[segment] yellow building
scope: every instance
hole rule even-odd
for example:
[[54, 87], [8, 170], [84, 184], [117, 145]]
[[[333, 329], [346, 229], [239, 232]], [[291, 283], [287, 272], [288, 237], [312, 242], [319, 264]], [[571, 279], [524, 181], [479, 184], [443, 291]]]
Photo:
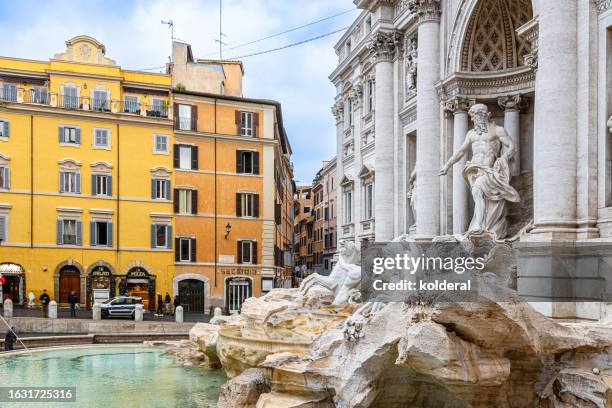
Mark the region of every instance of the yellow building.
[[78, 36], [66, 42], [67, 49], [46, 62], [0, 57], [0, 273], [6, 278], [2, 290], [3, 298], [9, 297], [21, 304], [30, 291], [38, 298], [44, 288], [58, 302], [65, 303], [71, 290], [75, 291], [82, 306], [124, 293], [141, 295], [147, 307], [153, 308], [157, 292], [172, 294], [174, 251], [172, 192], [173, 188], [171, 76], [167, 75], [123, 70], [105, 55], [105, 46], [89, 36]]

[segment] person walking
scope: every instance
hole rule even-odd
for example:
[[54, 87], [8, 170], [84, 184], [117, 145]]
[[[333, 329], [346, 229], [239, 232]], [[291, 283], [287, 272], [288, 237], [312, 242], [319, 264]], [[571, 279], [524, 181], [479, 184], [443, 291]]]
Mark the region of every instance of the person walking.
[[71, 291], [68, 297], [68, 302], [70, 306], [70, 317], [75, 319], [76, 315], [76, 305], [78, 301], [77, 297], [74, 291]]
[[168, 292], [166, 292], [165, 299], [164, 298], [165, 302], [166, 313], [169, 317], [171, 314], [171, 298]]
[[157, 303], [156, 314], [158, 315], [162, 315], [163, 317], [163, 299], [161, 293], [157, 293]]
[[47, 293], [46, 289], [43, 289], [43, 293], [40, 295], [39, 300], [42, 306], [43, 318], [47, 318], [48, 316], [48, 308], [50, 300], [50, 298], [48, 294]]
[[13, 349], [14, 344], [17, 339], [17, 337], [15, 333], [15, 327], [10, 327], [9, 331], [6, 333], [4, 341], [4, 351], [12, 351]]
[[180, 300], [178, 295], [176, 295], [175, 294], [173, 303], [174, 309], [174, 313], [176, 313], [176, 309], [179, 305], [180, 307]]

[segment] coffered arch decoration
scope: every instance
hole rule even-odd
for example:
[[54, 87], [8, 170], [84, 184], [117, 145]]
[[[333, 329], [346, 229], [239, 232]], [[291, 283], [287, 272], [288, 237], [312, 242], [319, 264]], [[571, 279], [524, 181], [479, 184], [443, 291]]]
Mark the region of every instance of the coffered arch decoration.
[[524, 56], [531, 51], [531, 44], [525, 39], [518, 36], [516, 30], [533, 18], [532, 0], [479, 0], [475, 3], [473, 2], [462, 39], [460, 57], [460, 71], [469, 72], [482, 72], [499, 71], [524, 66]]

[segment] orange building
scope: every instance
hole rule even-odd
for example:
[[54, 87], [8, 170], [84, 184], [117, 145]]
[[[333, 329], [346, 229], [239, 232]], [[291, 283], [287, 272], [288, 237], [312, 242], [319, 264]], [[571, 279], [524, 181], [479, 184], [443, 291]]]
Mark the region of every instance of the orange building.
[[291, 148], [283, 126], [281, 107], [276, 101], [242, 98], [242, 64], [234, 61], [193, 60], [190, 45], [175, 42], [171, 71], [174, 85], [174, 162], [175, 186], [174, 196], [175, 230], [175, 262], [173, 287], [187, 311], [206, 311], [215, 306], [226, 307], [231, 312], [238, 311], [246, 297], [258, 296], [272, 289], [279, 278], [290, 273], [293, 268], [291, 256], [293, 175], [290, 160]]
[[312, 186], [297, 186], [294, 196], [294, 232], [295, 236], [294, 255], [294, 263], [299, 269], [299, 276], [303, 277], [313, 272], [314, 260], [314, 220], [313, 197]]

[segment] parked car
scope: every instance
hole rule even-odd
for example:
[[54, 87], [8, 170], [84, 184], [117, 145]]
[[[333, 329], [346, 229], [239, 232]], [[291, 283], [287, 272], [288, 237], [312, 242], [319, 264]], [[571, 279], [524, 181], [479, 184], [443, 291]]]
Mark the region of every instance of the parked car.
[[110, 299], [101, 304], [101, 318], [120, 317], [129, 317], [133, 319], [135, 316], [135, 309], [137, 304], [142, 304], [142, 298], [135, 296], [120, 296]]

